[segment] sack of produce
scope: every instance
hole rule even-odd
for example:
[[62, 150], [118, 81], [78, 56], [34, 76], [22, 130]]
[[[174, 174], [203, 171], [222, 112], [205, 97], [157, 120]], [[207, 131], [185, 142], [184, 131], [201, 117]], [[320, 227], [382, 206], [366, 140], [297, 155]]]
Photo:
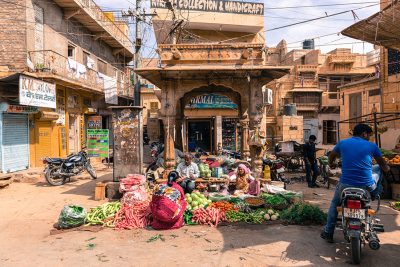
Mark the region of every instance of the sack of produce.
[[166, 184], [161, 185], [159, 188], [154, 194], [150, 206], [153, 217], [152, 227], [157, 230], [175, 229], [182, 227], [184, 222], [183, 217], [187, 204], [184, 198], [184, 193], [182, 189], [179, 185], [175, 184], [171, 187]]
[[122, 193], [130, 191], [136, 190], [137, 186], [143, 185], [146, 181], [146, 177], [144, 175], [138, 174], [128, 174], [126, 178], [120, 180], [120, 186], [119, 191]]
[[58, 227], [61, 229], [67, 229], [81, 226], [85, 223], [85, 219], [87, 214], [85, 209], [83, 207], [74, 205], [67, 205], [69, 206], [64, 206], [64, 207], [61, 212], [58, 221]]

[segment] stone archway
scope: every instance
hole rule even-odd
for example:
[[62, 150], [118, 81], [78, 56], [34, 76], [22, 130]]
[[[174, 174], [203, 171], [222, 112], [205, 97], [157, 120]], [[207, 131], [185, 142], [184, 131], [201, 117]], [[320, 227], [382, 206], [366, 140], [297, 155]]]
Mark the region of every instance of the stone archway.
[[[189, 151], [190, 150], [189, 124], [195, 124], [193, 120], [208, 121], [210, 126], [210, 134], [208, 140], [210, 144], [208, 147], [210, 152], [217, 152], [218, 144], [223, 145], [222, 124], [227, 122], [229, 117], [231, 120], [240, 119], [242, 113], [241, 109], [242, 105], [242, 98], [240, 93], [230, 88], [219, 85], [212, 84], [210, 85], [193, 88], [182, 95], [181, 99], [176, 99], [176, 120], [177, 127], [183, 131], [180, 139], [176, 144], [185, 151]], [[232, 149], [237, 150], [239, 137], [241, 135], [236, 132], [235, 137], [236, 142]]]

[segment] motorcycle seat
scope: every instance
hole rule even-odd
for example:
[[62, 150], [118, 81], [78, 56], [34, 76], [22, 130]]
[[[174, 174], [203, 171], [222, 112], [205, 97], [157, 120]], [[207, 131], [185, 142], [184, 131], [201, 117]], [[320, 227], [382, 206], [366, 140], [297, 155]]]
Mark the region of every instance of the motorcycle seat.
[[63, 161], [63, 159], [61, 158], [47, 158], [46, 160], [50, 163], [62, 163]]

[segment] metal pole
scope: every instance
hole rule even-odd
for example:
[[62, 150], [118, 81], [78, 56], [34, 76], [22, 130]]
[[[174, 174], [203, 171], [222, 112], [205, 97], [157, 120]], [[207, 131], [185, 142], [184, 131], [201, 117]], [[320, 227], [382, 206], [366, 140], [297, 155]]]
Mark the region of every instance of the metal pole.
[[376, 112], [373, 113], [374, 123], [374, 129], [375, 139], [375, 143], [379, 146], [378, 134], [377, 123], [377, 116]]
[[[141, 20], [142, 20], [140, 12], [141, 4], [141, 0], [136, 0], [135, 15], [135, 48], [134, 63], [135, 69], [139, 68], [140, 64], [140, 54], [142, 42], [141, 33]], [[135, 84], [134, 87], [135, 97], [134, 101], [136, 106], [141, 106], [141, 96], [140, 92], [141, 88], [139, 78], [139, 77], [135, 72], [134, 77]]]

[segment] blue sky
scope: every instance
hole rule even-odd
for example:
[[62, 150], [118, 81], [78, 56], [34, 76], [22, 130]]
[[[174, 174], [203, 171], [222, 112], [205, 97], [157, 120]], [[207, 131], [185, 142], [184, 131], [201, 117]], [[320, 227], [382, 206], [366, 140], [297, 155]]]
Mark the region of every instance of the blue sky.
[[[316, 47], [324, 52], [328, 52], [339, 47], [351, 48], [354, 52], [365, 53], [372, 50], [372, 45], [339, 35], [335, 34], [339, 32], [356, 21], [355, 17], [362, 19], [366, 18], [379, 10], [379, 1], [375, 0], [288, 0], [272, 1], [270, 0], [252, 0], [248, 1], [260, 1], [264, 2], [265, 11], [264, 13], [265, 19], [266, 41], [268, 46], [275, 46], [280, 40], [285, 39], [288, 43], [289, 49], [301, 48], [301, 40], [311, 38], [315, 38]], [[105, 10], [124, 10], [135, 5], [135, 0], [94, 0]], [[155, 46], [154, 36], [151, 27], [146, 27], [143, 32], [143, 43], [148, 47], [144, 47], [144, 57], [151, 56], [155, 56], [155, 51], [151, 48]], [[271, 29], [301, 21], [349, 10], [353, 10], [355, 15], [351, 12], [336, 16], [272, 31]], [[318, 5], [329, 5], [332, 4], [336, 6], [315, 6]], [[319, 37], [328, 34], [333, 34], [325, 37]], [[364, 7], [374, 5], [366, 8]]]

